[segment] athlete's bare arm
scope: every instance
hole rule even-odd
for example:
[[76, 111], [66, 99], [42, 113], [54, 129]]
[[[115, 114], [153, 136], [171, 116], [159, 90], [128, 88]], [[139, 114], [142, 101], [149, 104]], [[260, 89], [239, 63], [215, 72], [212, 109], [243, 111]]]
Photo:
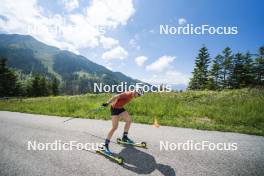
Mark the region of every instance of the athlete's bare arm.
[[111, 104], [115, 102], [120, 98], [120, 94], [116, 94], [118, 95], [114, 95], [107, 103], [107, 104]]

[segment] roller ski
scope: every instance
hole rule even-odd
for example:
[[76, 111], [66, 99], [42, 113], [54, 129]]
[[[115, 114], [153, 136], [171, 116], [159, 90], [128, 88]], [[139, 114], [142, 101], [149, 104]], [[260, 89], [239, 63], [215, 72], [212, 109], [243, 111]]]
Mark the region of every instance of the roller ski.
[[147, 145], [146, 142], [137, 143], [128, 138], [124, 138], [120, 139], [122, 138], [117, 138], [117, 142], [118, 144], [129, 145], [133, 146], [147, 149]]
[[101, 147], [97, 150], [96, 149], [96, 153], [97, 153], [106, 157], [107, 158], [108, 158], [113, 161], [120, 165], [123, 165], [124, 161], [124, 159], [122, 157], [118, 156], [114, 156], [114, 154], [107, 148], [103, 146]]

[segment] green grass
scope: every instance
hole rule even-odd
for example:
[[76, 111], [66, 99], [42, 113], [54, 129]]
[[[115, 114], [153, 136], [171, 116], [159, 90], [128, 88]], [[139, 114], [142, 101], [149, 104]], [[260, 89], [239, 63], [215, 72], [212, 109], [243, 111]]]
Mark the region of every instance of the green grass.
[[[181, 93], [148, 93], [142, 97], [136, 99], [126, 106], [126, 108], [133, 118], [133, 122], [152, 124], [156, 117], [161, 125], [183, 127], [208, 130], [229, 131], [242, 133], [259, 135], [264, 136], [264, 90], [256, 89], [243, 89], [241, 90], [228, 90], [219, 92], [211, 91], [189, 91]], [[110, 119], [110, 113], [108, 109], [104, 109], [96, 113], [86, 114], [89, 110], [97, 107], [103, 102], [107, 101], [111, 96], [111, 94], [101, 94], [97, 95], [93, 94], [85, 94], [87, 95], [75, 96], [62, 96], [54, 97], [32, 98], [17, 100], [0, 101], [0, 110], [24, 112], [38, 114], [77, 117], [83, 118], [104, 119]]]

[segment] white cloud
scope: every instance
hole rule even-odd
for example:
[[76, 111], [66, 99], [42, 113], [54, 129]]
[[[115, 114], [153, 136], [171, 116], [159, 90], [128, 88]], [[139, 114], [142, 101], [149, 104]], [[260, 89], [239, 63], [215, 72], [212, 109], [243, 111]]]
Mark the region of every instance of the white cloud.
[[165, 78], [166, 82], [172, 84], [182, 84], [186, 85], [188, 84], [190, 79], [190, 75], [185, 74], [174, 70], [168, 70], [165, 74], [165, 76], [168, 78]]
[[184, 85], [188, 85], [190, 79], [190, 75], [183, 73], [177, 70], [172, 66], [172, 63], [176, 58], [177, 57], [164, 55], [165, 56], [163, 56], [159, 58], [154, 62], [149, 65], [146, 66], [146, 70], [155, 72], [157, 73], [150, 75], [152, 76], [147, 76], [141, 80], [148, 82], [152, 84], [160, 84], [177, 85], [181, 84]]
[[140, 35], [136, 34], [133, 36], [134, 37], [129, 40], [129, 45], [134, 48], [138, 50], [140, 50], [141, 47], [140, 46], [139, 44], [138, 46], [139, 36]]
[[131, 39], [130, 38], [129, 43], [132, 47], [136, 47], [136, 43], [135, 39]]
[[109, 37], [101, 36], [100, 39], [100, 43], [102, 44], [103, 48], [108, 49], [109, 49], [119, 44], [119, 41], [113, 38]]
[[8, 33], [27, 34], [31, 35], [44, 42], [51, 45], [56, 46], [60, 48], [75, 48], [72, 44], [57, 40], [58, 36], [54, 29], [56, 26], [60, 26], [62, 23], [62, 19], [60, 15], [55, 15], [48, 17], [42, 15], [43, 9], [37, 5], [37, 0], [22, 0], [18, 1], [2, 0], [0, 8], [0, 15], [4, 16], [8, 19], [1, 23], [0, 29]]
[[187, 86], [189, 82], [191, 76], [184, 73], [180, 72], [179, 71], [170, 69], [164, 73], [158, 74], [156, 74], [144, 79], [140, 79], [143, 81], [148, 82], [152, 84], [158, 84], [158, 85], [162, 84], [173, 85], [177, 85], [182, 84]]
[[145, 62], [148, 58], [145, 56], [138, 56], [140, 57], [136, 57], [135, 60], [136, 64], [139, 66], [143, 66]]
[[65, 9], [70, 12], [79, 7], [79, 1], [77, 0], [62, 0], [62, 2], [64, 6]]
[[187, 20], [184, 18], [179, 18], [178, 20], [178, 24], [181, 25], [183, 25], [187, 23]]
[[100, 36], [98, 29], [88, 23], [84, 16], [75, 14], [77, 15], [70, 15], [68, 19], [72, 24], [73, 25], [69, 25], [63, 26], [63, 36], [62, 36], [64, 41], [73, 45], [77, 47], [75, 48], [84, 48], [88, 47], [89, 48], [93, 48], [99, 46], [99, 41], [98, 37]]
[[133, 1], [131, 0], [93, 0], [89, 8], [87, 8], [87, 17], [89, 22], [93, 25], [97, 26], [104, 25], [102, 26], [116, 27], [120, 24], [125, 25], [130, 17], [134, 14], [135, 10], [133, 6]]
[[[37, 0], [21, 0], [17, 1], [5, 0], [1, 0], [0, 15], [4, 16], [7, 20], [0, 20], [0, 30], [9, 33], [26, 34], [31, 35], [41, 41], [46, 43], [63, 49], [67, 49], [78, 53], [78, 49], [85, 48], [91, 48], [98, 47], [99, 45], [100, 36], [106, 34], [100, 32], [99, 28], [104, 28], [106, 30], [115, 28], [120, 25], [125, 25], [135, 11], [132, 0], [92, 0], [88, 7], [86, 8], [85, 13], [80, 12], [72, 14], [70, 13], [63, 16], [59, 14], [45, 13], [42, 7], [37, 2]], [[68, 2], [69, 4], [64, 6], [71, 10], [79, 6], [78, 0], [63, 0], [64, 2]]]
[[107, 60], [118, 59], [122, 60], [126, 58], [128, 55], [127, 51], [123, 48], [120, 46], [118, 46], [110, 50], [103, 53], [102, 58]]
[[158, 59], [154, 62], [149, 65], [146, 66], [146, 70], [151, 71], [161, 72], [162, 71], [167, 68], [169, 68], [170, 64], [175, 60], [175, 57], [171, 56], [165, 56], [167, 55], [163, 56]]
[[140, 46], [137, 44], [136, 39], [133, 38], [129, 40], [129, 45], [132, 47], [138, 49], [136, 50], [140, 50]]
[[150, 32], [148, 33], [154, 34], [156, 32], [154, 31], [156, 30], [152, 29], [148, 31]]
[[106, 66], [107, 69], [113, 71], [113, 68], [110, 66]]

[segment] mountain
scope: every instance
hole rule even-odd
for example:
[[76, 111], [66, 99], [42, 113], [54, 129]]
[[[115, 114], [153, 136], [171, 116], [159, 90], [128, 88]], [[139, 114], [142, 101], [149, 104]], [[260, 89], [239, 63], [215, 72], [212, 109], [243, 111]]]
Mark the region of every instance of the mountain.
[[70, 91], [70, 94], [90, 92], [92, 91], [92, 84], [95, 83], [109, 84], [110, 85], [118, 84], [121, 82], [126, 82], [130, 85], [141, 81], [133, 79], [125, 75], [120, 72], [114, 72], [106, 68], [91, 61], [85, 57], [80, 55], [77, 55], [71, 52], [47, 45], [35, 39], [31, 36], [26, 35], [10, 34], [0, 34], [0, 57], [4, 57], [8, 59], [7, 63], [9, 67], [11, 67], [27, 75], [32, 73], [36, 73], [44, 75], [48, 77], [55, 76], [61, 81], [66, 93], [68, 89], [76, 89]]

